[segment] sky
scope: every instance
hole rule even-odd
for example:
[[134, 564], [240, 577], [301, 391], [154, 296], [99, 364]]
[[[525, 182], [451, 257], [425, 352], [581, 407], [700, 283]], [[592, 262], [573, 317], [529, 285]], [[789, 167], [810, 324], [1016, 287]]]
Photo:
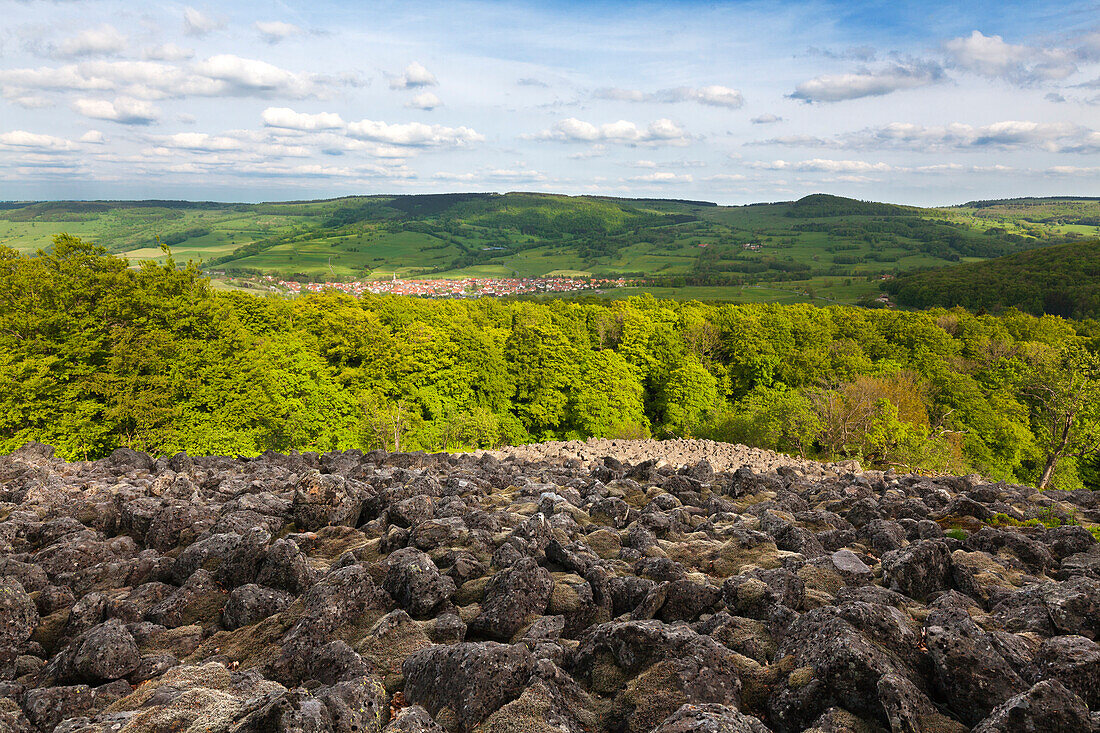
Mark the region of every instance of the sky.
[[916, 205], [941, 205], [1008, 196], [1100, 195], [1100, 2], [957, 2], [801, 1], [741, 2], [560, 0], [492, 2], [291, 1], [184, 3], [101, 0], [0, 0], [0, 200], [161, 198], [230, 201], [297, 200], [360, 194], [472, 191], [529, 191], [706, 200], [726, 204], [789, 200], [817, 192]]

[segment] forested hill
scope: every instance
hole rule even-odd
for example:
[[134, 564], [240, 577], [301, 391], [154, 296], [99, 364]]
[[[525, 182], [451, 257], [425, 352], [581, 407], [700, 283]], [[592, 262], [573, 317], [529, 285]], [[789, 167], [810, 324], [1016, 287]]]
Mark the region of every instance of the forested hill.
[[1012, 307], [1034, 314], [1044, 313], [1073, 318], [1100, 318], [1100, 240], [1040, 248], [982, 262], [964, 264], [933, 271], [900, 276], [884, 285], [900, 305], [921, 308], [936, 306], [961, 306], [970, 310], [996, 312]]

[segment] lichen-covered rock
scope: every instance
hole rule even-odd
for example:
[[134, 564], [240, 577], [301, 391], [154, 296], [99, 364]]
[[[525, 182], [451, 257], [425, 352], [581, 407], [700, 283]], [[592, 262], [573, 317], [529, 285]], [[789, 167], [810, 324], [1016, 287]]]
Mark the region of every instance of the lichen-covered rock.
[[449, 601], [456, 589], [455, 582], [452, 578], [442, 574], [427, 554], [414, 548], [403, 548], [390, 554], [386, 559], [387, 570], [383, 582], [383, 587], [393, 598], [397, 604], [414, 617], [422, 617], [431, 615]]
[[1090, 731], [1094, 729], [1085, 703], [1057, 680], [1046, 680], [1037, 683], [1029, 689], [1005, 701], [996, 707], [989, 716], [973, 728], [973, 733], [1038, 733], [1048, 731]]
[[382, 730], [436, 733], [796, 733], [962, 733], [966, 730], [1100, 730], [1100, 653], [1100, 546], [1085, 527], [986, 526], [998, 512], [1022, 521], [1048, 510], [1068, 521], [1100, 518], [1100, 500], [1091, 492], [1044, 491], [968, 477], [924, 477], [861, 470], [857, 464], [818, 464], [738, 446], [677, 440], [540, 444], [469, 455], [340, 452], [276, 454], [240, 459], [120, 453], [112, 460], [65, 463], [37, 445], [0, 460], [0, 730], [33, 733], [134, 733], [208, 730], [223, 733], [377, 733]]
[[952, 608], [935, 611], [929, 616], [926, 629], [926, 641], [934, 667], [936, 685], [950, 707], [964, 723], [975, 725], [986, 717], [992, 709], [1027, 688], [1027, 684], [998, 651], [990, 635], [979, 628], [963, 609]]
[[769, 729], [757, 718], [744, 714], [734, 708], [717, 704], [685, 704], [661, 723], [652, 733], [771, 733]]
[[468, 625], [468, 633], [493, 639], [509, 640], [527, 623], [534, 617], [544, 613], [551, 598], [554, 582], [549, 572], [538, 565], [533, 558], [525, 557], [495, 574], [486, 588], [481, 605], [481, 611]]
[[33, 599], [29, 596], [20, 582], [12, 576], [4, 576], [0, 581], [0, 649], [13, 648], [20, 648], [31, 636], [39, 622], [39, 615]]
[[222, 624], [230, 631], [256, 623], [283, 610], [293, 602], [294, 597], [283, 591], [264, 587], [257, 584], [248, 584], [236, 588], [230, 593], [222, 612]]
[[951, 555], [946, 543], [936, 540], [923, 540], [904, 548], [889, 552], [883, 558], [882, 562], [885, 581], [889, 587], [917, 600], [924, 600], [931, 594], [948, 588], [951, 576]]
[[455, 721], [459, 731], [468, 731], [492, 713], [521, 695], [535, 669], [535, 659], [523, 645], [505, 645], [493, 642], [472, 643], [467, 642], [451, 646], [434, 646], [412, 654], [402, 667], [405, 680], [404, 695], [409, 703], [420, 705], [438, 720], [448, 718]]

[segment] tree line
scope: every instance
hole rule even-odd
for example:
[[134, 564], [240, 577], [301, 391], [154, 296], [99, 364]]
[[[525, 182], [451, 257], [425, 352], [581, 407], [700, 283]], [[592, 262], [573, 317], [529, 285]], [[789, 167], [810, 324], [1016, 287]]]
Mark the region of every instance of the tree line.
[[122, 445], [155, 453], [250, 455], [268, 451], [370, 448], [440, 450], [589, 437], [697, 436], [739, 442], [808, 456], [857, 458], [871, 466], [957, 472], [977, 471], [994, 478], [1075, 488], [1100, 486], [1095, 456], [1100, 443], [1100, 324], [1010, 311], [995, 316], [941, 309], [913, 313], [833, 307], [683, 303], [641, 297], [620, 301], [427, 300], [386, 296], [355, 298], [331, 292], [290, 299], [214, 291], [194, 265], [130, 263], [76, 237], [60, 235], [50, 250], [28, 256], [0, 247], [0, 451], [10, 451], [30, 440], [48, 442], [67, 458], [96, 458]]

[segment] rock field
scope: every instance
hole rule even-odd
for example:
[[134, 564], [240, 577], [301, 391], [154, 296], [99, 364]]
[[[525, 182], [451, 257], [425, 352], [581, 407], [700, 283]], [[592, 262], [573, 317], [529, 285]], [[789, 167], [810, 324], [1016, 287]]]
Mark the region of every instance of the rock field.
[[1100, 523], [1100, 493], [1047, 491], [988, 482], [976, 476], [935, 478], [858, 470], [855, 464], [814, 464], [747, 448], [699, 441], [588, 441], [465, 455], [384, 453], [268, 454], [252, 459], [147, 456], [124, 448], [97, 462], [65, 463], [37, 443], [0, 458], [0, 733], [257, 733], [268, 732], [697, 733], [1100, 731], [1100, 544], [1084, 526], [1002, 526], [1035, 518]]

